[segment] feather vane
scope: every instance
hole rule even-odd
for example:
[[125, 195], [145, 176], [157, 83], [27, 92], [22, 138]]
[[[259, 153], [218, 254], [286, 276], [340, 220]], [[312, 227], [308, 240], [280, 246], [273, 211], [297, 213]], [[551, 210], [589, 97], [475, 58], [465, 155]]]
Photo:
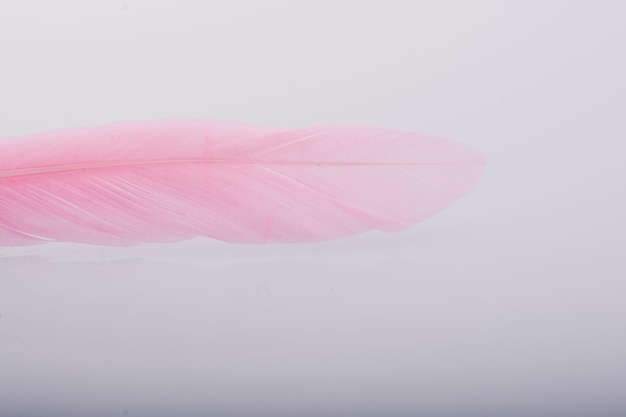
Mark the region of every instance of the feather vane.
[[119, 123], [100, 127], [59, 130], [0, 140], [0, 246], [32, 245], [52, 241], [64, 241], [106, 245], [131, 245], [147, 242], [177, 241], [199, 236], [240, 243], [304, 242], [340, 238], [374, 229], [393, 231], [408, 227], [440, 211], [465, 194], [476, 184], [486, 164], [482, 155], [455, 142], [426, 134], [369, 127], [326, 125], [295, 129], [282, 129], [231, 122], [203, 120], [180, 120]]

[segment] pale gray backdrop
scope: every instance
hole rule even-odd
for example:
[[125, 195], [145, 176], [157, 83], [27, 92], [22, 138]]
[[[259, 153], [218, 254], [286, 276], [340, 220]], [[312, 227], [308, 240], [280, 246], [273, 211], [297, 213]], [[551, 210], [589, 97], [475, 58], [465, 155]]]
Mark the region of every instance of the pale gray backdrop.
[[123, 120], [207, 117], [295, 127], [327, 122], [376, 125], [436, 133], [483, 151], [492, 161], [482, 181], [472, 194], [433, 219], [398, 234], [373, 233], [336, 242], [289, 246], [238, 246], [204, 240], [121, 249], [65, 244], [0, 249], [0, 417], [133, 416], [425, 416], [614, 417], [626, 415], [625, 199], [626, 173], [625, 2], [596, 0], [460, 1], [314, 1], [0, 0], [0, 136]]

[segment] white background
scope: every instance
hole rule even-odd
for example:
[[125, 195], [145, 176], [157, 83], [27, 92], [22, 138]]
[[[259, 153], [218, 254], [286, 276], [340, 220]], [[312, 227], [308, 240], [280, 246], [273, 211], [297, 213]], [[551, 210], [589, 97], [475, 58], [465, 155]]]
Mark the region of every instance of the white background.
[[199, 239], [181, 243], [124, 248], [55, 244], [26, 248], [0, 248], [0, 417], [97, 416], [525, 416], [626, 416], [626, 233], [625, 3], [621, 1], [470, 1], [181, 1], [54, 1], [0, 0], [0, 136], [125, 120], [204, 117], [294, 127], [323, 123], [367, 124], [437, 133], [484, 152], [492, 162], [477, 189], [450, 209], [406, 231], [394, 234], [372, 233], [340, 241], [307, 245], [239, 246]]

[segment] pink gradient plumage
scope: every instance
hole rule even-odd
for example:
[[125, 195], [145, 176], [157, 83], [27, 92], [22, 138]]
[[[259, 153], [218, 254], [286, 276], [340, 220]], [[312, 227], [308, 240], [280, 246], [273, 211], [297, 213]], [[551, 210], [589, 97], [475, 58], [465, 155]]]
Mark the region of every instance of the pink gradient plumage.
[[484, 170], [485, 160], [480, 154], [457, 143], [425, 134], [368, 127], [326, 125], [297, 129], [281, 129], [230, 122], [203, 120], [183, 120], [121, 123], [98, 127], [61, 130], [0, 139], [0, 246], [32, 245], [52, 241], [77, 242], [106, 245], [131, 245], [146, 242], [177, 241], [199, 236], [240, 243], [304, 242], [339, 238], [375, 229], [393, 231], [405, 228], [445, 208], [472, 188]]

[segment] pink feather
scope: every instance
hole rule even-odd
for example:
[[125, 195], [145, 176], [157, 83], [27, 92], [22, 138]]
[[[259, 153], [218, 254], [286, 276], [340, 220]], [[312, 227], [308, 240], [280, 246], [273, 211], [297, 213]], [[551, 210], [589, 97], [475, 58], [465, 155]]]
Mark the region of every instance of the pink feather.
[[480, 154], [454, 142], [425, 134], [366, 127], [342, 126], [318, 126], [299, 129], [281, 129], [218, 121], [189, 120], [123, 123], [91, 128], [60, 130], [0, 140], [0, 246], [30, 245], [50, 241], [65, 241], [107, 245], [131, 245], [144, 242], [176, 241], [201, 236], [239, 243], [301, 242], [339, 238], [375, 229], [393, 231], [405, 228], [438, 212], [469, 191], [477, 181], [485, 166], [485, 160]]

